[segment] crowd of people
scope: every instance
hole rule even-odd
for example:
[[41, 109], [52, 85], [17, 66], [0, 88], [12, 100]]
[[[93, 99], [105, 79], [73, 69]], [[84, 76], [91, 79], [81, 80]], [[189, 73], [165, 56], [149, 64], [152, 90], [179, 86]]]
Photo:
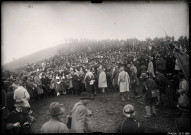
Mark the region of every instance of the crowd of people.
[[[30, 108], [30, 102], [51, 96], [57, 96], [69, 94], [73, 94], [74, 96], [78, 96], [84, 92], [88, 92], [93, 100], [97, 94], [113, 91], [120, 92], [122, 101], [126, 100], [130, 100], [129, 92], [133, 93], [133, 98], [138, 99], [143, 98], [143, 100], [146, 112], [145, 118], [149, 118], [156, 115], [155, 105], [162, 106], [169, 101], [173, 101], [178, 102], [178, 98], [177, 89], [179, 89], [178, 93], [187, 93], [189, 89], [188, 83], [182, 71], [181, 66], [177, 59], [174, 56], [171, 49], [168, 45], [168, 41], [160, 40], [156, 43], [155, 42], [146, 44], [142, 41], [134, 40], [132, 44], [128, 42], [117, 42], [121, 44], [114, 45], [116, 42], [98, 45], [82, 47], [84, 49], [73, 51], [67, 54], [60, 54], [45, 60], [39, 65], [35, 64], [27, 65], [25, 72], [16, 76], [11, 74], [8, 78], [3, 77], [2, 80], [3, 84], [2, 97], [2, 108], [6, 108], [6, 111], [11, 112], [15, 111], [15, 107], [18, 103], [23, 102], [25, 108]], [[152, 90], [159, 90], [155, 92], [159, 92], [154, 96], [152, 95]], [[173, 44], [178, 44], [178, 42], [174, 40]], [[12, 116], [6, 116], [5, 120], [10, 117]], [[62, 131], [67, 132], [69, 131], [63, 129]], [[184, 47], [182, 51], [187, 50]], [[51, 106], [60, 106], [56, 104]], [[17, 127], [18, 123], [13, 125]], [[4, 126], [7, 127], [7, 122]]]

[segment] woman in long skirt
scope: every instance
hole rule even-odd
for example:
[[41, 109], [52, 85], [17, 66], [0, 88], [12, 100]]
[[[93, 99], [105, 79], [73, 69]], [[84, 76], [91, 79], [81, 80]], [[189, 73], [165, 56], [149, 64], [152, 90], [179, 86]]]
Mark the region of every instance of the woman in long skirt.
[[50, 82], [50, 86], [51, 94], [54, 95], [55, 93], [55, 85], [54, 81], [55, 77], [52, 73], [49, 78], [51, 81]]
[[66, 81], [65, 83], [66, 79], [64, 72], [63, 74], [62, 72], [61, 83], [64, 96], [66, 93], [67, 86], [66, 85]]

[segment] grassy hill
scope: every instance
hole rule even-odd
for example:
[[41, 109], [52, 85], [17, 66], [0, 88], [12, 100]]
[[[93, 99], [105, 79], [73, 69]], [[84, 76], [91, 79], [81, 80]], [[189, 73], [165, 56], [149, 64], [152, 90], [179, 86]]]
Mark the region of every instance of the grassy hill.
[[25, 56], [21, 58], [17, 59], [16, 60], [11, 62], [4, 65], [2, 65], [2, 68], [6, 70], [14, 70], [14, 69], [22, 67], [28, 64], [29, 63], [33, 63], [44, 60], [45, 59], [47, 59], [57, 54], [58, 54], [58, 50], [67, 50], [68, 48], [68, 44], [61, 44], [47, 49], [41, 50], [32, 54]]

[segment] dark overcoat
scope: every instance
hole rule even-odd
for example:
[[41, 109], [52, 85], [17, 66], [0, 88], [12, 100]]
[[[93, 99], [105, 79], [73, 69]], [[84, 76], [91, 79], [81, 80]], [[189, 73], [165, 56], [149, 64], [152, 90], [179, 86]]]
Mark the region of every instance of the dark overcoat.
[[73, 88], [77, 90], [78, 88], [79, 90], [80, 84], [80, 76], [78, 74], [74, 74], [73, 77]]
[[154, 80], [152, 78], [148, 78], [143, 84], [143, 86], [142, 91], [144, 95], [143, 98], [144, 96], [143, 101], [145, 106], [146, 106], [154, 105], [156, 103], [157, 99], [157, 97], [154, 97], [153, 99], [151, 92], [153, 90], [154, 90], [158, 89], [156, 84]]

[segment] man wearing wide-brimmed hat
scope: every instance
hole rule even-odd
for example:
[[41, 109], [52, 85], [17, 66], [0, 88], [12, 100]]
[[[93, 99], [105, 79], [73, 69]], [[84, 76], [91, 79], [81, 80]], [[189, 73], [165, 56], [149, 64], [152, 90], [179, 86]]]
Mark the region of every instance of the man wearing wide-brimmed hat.
[[73, 108], [71, 114], [72, 112], [72, 115], [71, 132], [76, 133], [86, 133], [91, 132], [93, 131], [92, 124], [91, 124], [89, 119], [92, 114], [92, 113], [86, 106], [91, 98], [91, 95], [87, 92], [82, 92], [80, 95], [80, 101], [75, 104]]
[[135, 111], [134, 107], [130, 104], [126, 104], [128, 105], [124, 106], [123, 111], [123, 113], [126, 117], [127, 118], [123, 121], [119, 131], [121, 133], [143, 133], [144, 131], [143, 126], [138, 122], [136, 121], [134, 115], [135, 117]]
[[64, 115], [65, 109], [62, 107], [61, 107], [60, 103], [56, 102], [54, 102], [50, 104], [49, 109], [50, 120], [48, 122], [44, 123], [40, 130], [42, 134], [43, 133], [69, 133], [69, 131], [67, 127], [63, 122], [63, 118], [65, 117], [65, 113]]

